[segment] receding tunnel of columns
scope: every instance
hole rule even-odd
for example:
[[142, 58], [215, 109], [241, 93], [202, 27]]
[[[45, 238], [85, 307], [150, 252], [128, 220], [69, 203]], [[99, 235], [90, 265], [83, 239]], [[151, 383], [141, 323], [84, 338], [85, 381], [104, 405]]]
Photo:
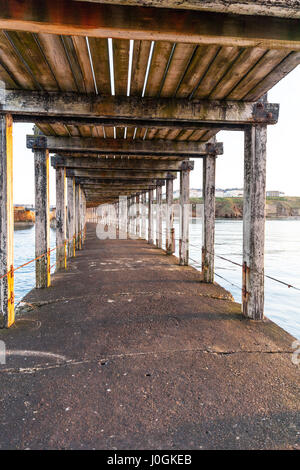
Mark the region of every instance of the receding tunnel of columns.
[[[245, 134], [243, 313], [250, 318], [263, 318], [263, 280], [266, 128], [278, 120], [278, 106], [260, 99], [268, 90], [299, 63], [300, 55], [295, 24], [288, 19], [269, 23], [258, 42], [254, 22], [241, 17], [249, 34], [244, 38], [239, 23], [240, 17], [231, 18], [230, 27], [215, 12], [210, 26], [216, 28], [216, 37], [212, 40], [205, 21], [199, 21], [203, 32], [195, 31], [195, 15], [202, 19], [201, 12], [191, 12], [182, 25], [175, 9], [166, 17], [160, 10], [150, 9], [157, 21], [153, 21], [153, 32], [140, 29], [150, 20], [143, 17], [143, 9], [136, 11], [140, 21], [134, 20], [126, 30], [126, 39], [107, 38], [109, 27], [112, 36], [127, 16], [108, 17], [105, 26], [101, 23], [103, 15], [93, 15], [100, 37], [86, 37], [82, 15], [73, 18], [76, 36], [72, 36], [62, 8], [55, 24], [47, 22], [52, 34], [45, 27], [52, 4], [43, 1], [43, 15], [38, 12], [14, 23], [15, 31], [10, 31], [14, 9], [10, 8], [1, 20], [3, 31], [0, 45], [3, 55], [5, 88], [1, 94], [1, 171], [0, 179], [1, 251], [0, 256], [1, 326], [9, 326], [14, 322], [13, 271], [12, 126], [13, 122], [36, 122], [38, 129], [34, 136], [28, 136], [27, 143], [35, 154], [35, 189], [37, 213], [36, 234], [36, 287], [46, 287], [50, 284], [49, 262], [49, 247], [49, 154], [55, 154], [52, 163], [56, 171], [57, 269], [67, 269], [68, 261], [83, 246], [86, 209], [105, 204], [114, 204], [118, 215], [146, 202], [147, 214], [139, 214], [137, 227], [142, 237], [160, 248], [162, 219], [160, 210], [162, 188], [166, 187], [166, 253], [174, 252], [172, 203], [174, 178], [179, 176], [181, 212], [179, 264], [186, 265], [189, 259], [189, 228], [186, 204], [189, 199], [189, 178], [193, 159], [203, 158], [203, 200], [204, 206], [202, 256], [203, 281], [214, 282], [214, 224], [216, 159], [223, 151], [213, 137], [221, 130], [243, 130]], [[104, 5], [86, 5], [86, 12], [107, 9]], [[176, 31], [170, 25], [170, 14], [175, 18]], [[121, 232], [128, 230], [132, 221], [130, 217]], [[55, 65], [57, 60], [66, 67], [59, 71]], [[145, 215], [148, 219], [148, 234], [145, 234]], [[21, 46], [25, 38], [28, 51]], [[38, 26], [39, 34], [30, 32]], [[16, 76], [10, 70], [13, 64]]]

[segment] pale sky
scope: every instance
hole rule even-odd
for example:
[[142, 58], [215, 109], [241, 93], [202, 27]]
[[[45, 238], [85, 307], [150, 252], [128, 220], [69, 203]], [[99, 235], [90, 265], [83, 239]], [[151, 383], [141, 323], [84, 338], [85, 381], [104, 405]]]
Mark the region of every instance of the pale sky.
[[[298, 140], [298, 131], [300, 135], [300, 120], [299, 116], [300, 104], [300, 65], [274, 87], [268, 94], [268, 102], [280, 103], [279, 122], [273, 126], [268, 126], [267, 169], [267, 190], [279, 190], [290, 196], [300, 196], [300, 148]], [[26, 134], [32, 134], [32, 124], [14, 124], [14, 204], [34, 204], [34, 178], [33, 153], [26, 149]], [[243, 187], [243, 132], [223, 132], [217, 134], [217, 140], [224, 143], [224, 155], [218, 157], [216, 171], [216, 187], [223, 188]], [[202, 188], [202, 160], [198, 158], [195, 162], [195, 167], [191, 174], [191, 188]], [[51, 167], [50, 174], [50, 203], [55, 205], [55, 176], [54, 171]], [[179, 177], [175, 182], [174, 189], [179, 189]]]

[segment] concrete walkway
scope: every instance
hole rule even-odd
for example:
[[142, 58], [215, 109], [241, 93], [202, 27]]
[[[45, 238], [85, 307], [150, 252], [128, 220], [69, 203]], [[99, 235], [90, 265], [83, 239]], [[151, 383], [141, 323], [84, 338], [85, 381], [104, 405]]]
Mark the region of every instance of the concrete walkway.
[[218, 286], [200, 283], [200, 273], [190, 267], [178, 267], [177, 260], [143, 241], [120, 240], [100, 241], [95, 237], [95, 226], [89, 225], [85, 248], [70, 262], [68, 271], [55, 274], [52, 279], [52, 288], [32, 292], [24, 299], [33, 306], [19, 317], [13, 328], [0, 331], [0, 340], [4, 340], [9, 354], [6, 365], [0, 365], [0, 448], [61, 449], [89, 448], [110, 449], [242, 449], [300, 448], [300, 366], [293, 365], [291, 358], [293, 338], [271, 322], [257, 323], [244, 319], [240, 314], [240, 305], [232, 302], [230, 294]]

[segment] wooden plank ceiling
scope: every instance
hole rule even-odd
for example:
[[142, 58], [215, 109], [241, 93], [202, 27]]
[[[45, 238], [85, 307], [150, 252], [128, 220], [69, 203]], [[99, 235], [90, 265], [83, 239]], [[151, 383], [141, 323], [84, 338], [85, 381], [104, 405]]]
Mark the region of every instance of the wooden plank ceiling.
[[[200, 45], [160, 41], [112, 39], [113, 63], [113, 75], [110, 70], [108, 39], [78, 36], [67, 36], [51, 34], [9, 31], [0, 31], [0, 78], [7, 89], [19, 89], [53, 91], [64, 91], [126, 96], [176, 97], [190, 99], [206, 99], [256, 101], [286, 74], [300, 63], [300, 52], [283, 49], [278, 50], [255, 47], [235, 47], [212, 45]], [[216, 132], [211, 130], [123, 128], [36, 123], [45, 135], [68, 136], [91, 136], [133, 139], [160, 139], [189, 141], [208, 141]]]

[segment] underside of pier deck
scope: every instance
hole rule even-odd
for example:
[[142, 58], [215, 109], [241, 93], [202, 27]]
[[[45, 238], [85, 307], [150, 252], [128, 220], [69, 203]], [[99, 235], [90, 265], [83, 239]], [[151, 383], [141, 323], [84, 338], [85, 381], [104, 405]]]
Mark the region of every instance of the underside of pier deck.
[[233, 302], [230, 294], [216, 284], [201, 284], [201, 274], [190, 266], [178, 266], [178, 260], [142, 240], [98, 240], [94, 225], [89, 223], [85, 248], [70, 260], [67, 271], [58, 271], [52, 278], [51, 287], [32, 291], [25, 299], [28, 311], [18, 316], [11, 329], [0, 331], [0, 339], [6, 342], [8, 355], [6, 365], [0, 365], [0, 428], [0, 448], [19, 448], [182, 449], [297, 448], [299, 444], [300, 408], [299, 369], [291, 360], [293, 338], [270, 321], [254, 322], [242, 316], [240, 305]]

